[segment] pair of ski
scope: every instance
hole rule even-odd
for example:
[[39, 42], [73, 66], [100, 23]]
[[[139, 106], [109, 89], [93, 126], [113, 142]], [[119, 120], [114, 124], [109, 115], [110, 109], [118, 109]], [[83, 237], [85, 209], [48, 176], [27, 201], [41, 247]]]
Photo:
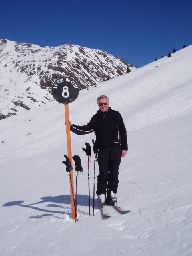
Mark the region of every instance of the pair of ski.
[[107, 207], [110, 206], [114, 208], [117, 212], [123, 215], [124, 214], [126, 214], [130, 212], [129, 210], [126, 210], [116, 204], [118, 203], [116, 202], [113, 203], [113, 202], [110, 204], [104, 204], [100, 201], [99, 197], [97, 200], [99, 204], [102, 214], [102, 218], [104, 219], [108, 219], [112, 216], [107, 212]]
[[66, 170], [69, 175], [70, 179], [71, 190], [73, 197], [73, 203], [75, 210], [75, 223], [77, 220], [77, 178], [82, 171], [83, 173], [83, 169], [81, 165], [81, 160], [79, 156], [78, 155], [74, 155], [72, 159], [75, 161], [75, 171], [77, 172], [76, 179], [76, 195], [72, 184], [72, 179], [71, 172], [73, 169], [71, 161], [67, 155], [65, 155], [63, 156], [67, 159], [66, 160], [62, 162], [62, 163], [66, 165]]

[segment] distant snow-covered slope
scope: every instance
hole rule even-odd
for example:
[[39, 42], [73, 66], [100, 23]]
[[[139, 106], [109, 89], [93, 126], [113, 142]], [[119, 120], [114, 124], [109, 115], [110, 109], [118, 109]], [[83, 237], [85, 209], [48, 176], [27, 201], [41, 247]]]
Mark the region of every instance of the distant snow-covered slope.
[[[37, 45], [15, 42], [3, 39], [0, 42], [0, 88], [1, 92], [0, 115], [0, 119], [2, 119], [15, 114], [19, 111], [32, 108], [44, 104], [53, 99], [50, 95], [50, 88], [55, 80], [65, 74], [75, 79], [81, 89], [98, 84], [100, 82], [116, 77], [126, 73], [128, 63], [124, 64], [122, 61], [107, 53], [99, 50], [95, 50], [71, 44], [62, 45], [57, 47], [41, 47]], [[130, 69], [133, 70], [137, 68], [132, 65], [131, 64]]]

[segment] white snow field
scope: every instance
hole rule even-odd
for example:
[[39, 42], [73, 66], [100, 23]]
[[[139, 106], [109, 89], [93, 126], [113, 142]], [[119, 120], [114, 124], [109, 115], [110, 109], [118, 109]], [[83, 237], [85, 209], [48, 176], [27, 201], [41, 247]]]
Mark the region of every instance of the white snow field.
[[[83, 136], [71, 134], [72, 146], [72, 155], [78, 154], [81, 158], [84, 171], [78, 179], [78, 222], [72, 221], [70, 199], [69, 178], [62, 163], [64, 159], [63, 155], [67, 153], [65, 123], [64, 106], [54, 101], [0, 121], [0, 256], [66, 256], [71, 255], [85, 256], [97, 255], [114, 256], [118, 255], [141, 256], [186, 256], [192, 255], [192, 70], [192, 45], [173, 54], [171, 58], [165, 57], [140, 69], [98, 85], [88, 90], [81, 91], [77, 100], [69, 105], [71, 123], [86, 124], [97, 110], [96, 98], [102, 94], [108, 95], [110, 102], [110, 106], [122, 114], [128, 133], [129, 153], [122, 160], [120, 168], [118, 198], [119, 205], [132, 211], [125, 215], [121, 215], [112, 208], [108, 210], [112, 217], [107, 220], [102, 220], [100, 209], [95, 201], [95, 216], [89, 216], [88, 203], [88, 190], [87, 157], [82, 149], [88, 141], [91, 145], [94, 134]], [[93, 155], [90, 165], [90, 178], [91, 194], [93, 187]], [[96, 166], [96, 176], [98, 173], [98, 166]], [[76, 176], [74, 171], [74, 182]]]

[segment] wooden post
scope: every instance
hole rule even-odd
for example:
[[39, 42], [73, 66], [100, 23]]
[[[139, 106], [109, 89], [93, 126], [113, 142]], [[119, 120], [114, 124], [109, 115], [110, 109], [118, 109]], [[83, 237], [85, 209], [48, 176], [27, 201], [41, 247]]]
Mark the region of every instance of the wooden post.
[[[69, 158], [71, 162], [71, 165], [73, 168], [72, 164], [72, 160], [71, 143], [70, 129], [69, 118], [69, 109], [68, 104], [65, 104], [65, 120], [66, 128], [67, 142], [68, 158]], [[73, 169], [70, 174], [70, 184], [71, 200], [71, 205], [72, 215], [72, 219], [76, 220], [75, 203], [75, 195], [74, 191], [73, 174]]]

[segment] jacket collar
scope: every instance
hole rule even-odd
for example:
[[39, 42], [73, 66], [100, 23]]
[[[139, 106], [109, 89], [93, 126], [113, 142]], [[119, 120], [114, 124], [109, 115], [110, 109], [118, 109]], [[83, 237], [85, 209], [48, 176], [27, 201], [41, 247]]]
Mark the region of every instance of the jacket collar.
[[105, 112], [103, 112], [99, 110], [98, 109], [97, 114], [104, 116], [111, 110], [111, 107], [109, 107], [109, 110]]

